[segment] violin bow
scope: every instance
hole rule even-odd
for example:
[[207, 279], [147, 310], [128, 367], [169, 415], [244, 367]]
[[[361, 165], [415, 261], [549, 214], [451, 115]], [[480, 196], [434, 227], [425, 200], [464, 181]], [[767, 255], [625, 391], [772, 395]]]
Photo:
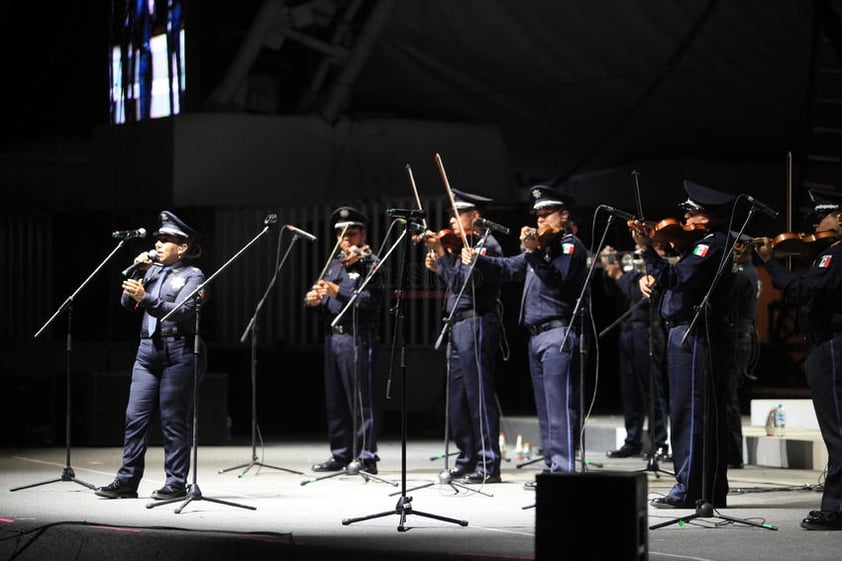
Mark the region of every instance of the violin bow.
[[326, 262], [319, 276], [314, 284], [322, 280], [326, 274], [329, 267], [340, 246], [342, 240], [349, 226], [346, 224], [343, 228], [341, 234], [338, 238], [336, 243], [333, 249], [330, 253]]
[[456, 207], [455, 200], [446, 175], [441, 157], [437, 152], [435, 155], [435, 160], [444, 184], [445, 188], [447, 194], [459, 228], [464, 247], [468, 248], [467, 236], [463, 226], [459, 217], [459, 213]]
[[[792, 217], [793, 213], [792, 206], [792, 152], [788, 150], [786, 158], [786, 169], [787, 173], [786, 182], [786, 232], [792, 232]], [[792, 270], [792, 256], [786, 256], [786, 265], [788, 270]]]
[[[418, 209], [419, 210], [423, 210], [419, 194], [417, 189], [412, 170], [408, 162], [405, 166], [414, 195]], [[426, 219], [422, 217], [422, 224], [425, 231], [428, 230]]]
[[639, 177], [639, 173], [637, 170], [633, 170], [631, 173], [633, 180], [633, 190], [638, 221], [644, 222], [644, 217], [638, 177]]

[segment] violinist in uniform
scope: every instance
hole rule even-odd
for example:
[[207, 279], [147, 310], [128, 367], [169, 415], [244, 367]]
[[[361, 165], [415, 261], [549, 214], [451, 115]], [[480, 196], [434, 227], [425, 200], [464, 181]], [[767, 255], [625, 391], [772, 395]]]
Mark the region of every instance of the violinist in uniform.
[[822, 190], [811, 190], [810, 194], [814, 207], [809, 216], [817, 234], [829, 232], [834, 241], [818, 253], [808, 271], [802, 275], [791, 272], [780, 261], [773, 259], [773, 247], [769, 239], [762, 239], [763, 244], [755, 248], [771, 277], [773, 285], [781, 291], [785, 300], [795, 303], [798, 307], [799, 323], [808, 347], [804, 367], [819, 427], [828, 452], [828, 462], [820, 509], [812, 511], [802, 520], [801, 527], [810, 530], [842, 530], [842, 421], [839, 416], [842, 409], [842, 245], [838, 242], [842, 232], [842, 194]]
[[[664, 239], [663, 233], [636, 222], [630, 225], [635, 243], [645, 248], [643, 256], [649, 276], [641, 279], [640, 289], [650, 296], [655, 285], [662, 290], [660, 312], [667, 330], [666, 365], [668, 380], [671, 448], [676, 481], [667, 495], [651, 500], [655, 508], [693, 508], [710, 500], [714, 507], [725, 507], [728, 490], [727, 475], [727, 425], [725, 412], [727, 384], [733, 358], [733, 342], [731, 338], [730, 316], [733, 273], [729, 267], [719, 278], [705, 310], [698, 310], [714, 282], [724, 254], [728, 251], [730, 238], [722, 222], [736, 197], [684, 180], [684, 186], [688, 199], [679, 206], [685, 210], [684, 224], [678, 226], [669, 241], [682, 257], [672, 265], [653, 249], [653, 240]], [[691, 323], [695, 318], [693, 329], [688, 333]]]
[[333, 327], [329, 326], [346, 305], [378, 261], [366, 244], [368, 217], [356, 208], [344, 206], [336, 209], [330, 219], [336, 232], [338, 252], [330, 259], [325, 273], [305, 295], [305, 305], [322, 312], [326, 327], [324, 343], [324, 375], [328, 438], [331, 455], [325, 462], [314, 464], [311, 469], [317, 472], [332, 472], [344, 470], [353, 462], [358, 462], [361, 469], [370, 474], [377, 474], [377, 446], [375, 401], [373, 393], [373, 366], [377, 327], [383, 299], [383, 289], [376, 280], [369, 282], [339, 323]]
[[[460, 452], [448, 475], [469, 484], [500, 483], [501, 452], [498, 437], [500, 430], [500, 412], [495, 392], [494, 374], [497, 350], [501, 341], [500, 278], [483, 265], [477, 264], [464, 291], [465, 277], [471, 268], [461, 263], [460, 247], [469, 246], [488, 256], [502, 257], [502, 248], [491, 232], [484, 236], [484, 227], [477, 221], [491, 199], [452, 188], [455, 215], [449, 218], [458, 244], [449, 251], [440, 234], [426, 231], [424, 238], [426, 247], [430, 249], [425, 258], [425, 267], [438, 274], [445, 284], [447, 292], [443, 310], [446, 318], [452, 315], [448, 351], [448, 402], [449, 432]], [[461, 236], [465, 232], [465, 243]]]
[[[528, 350], [529, 366], [541, 436], [545, 472], [574, 472], [576, 455], [580, 440], [580, 404], [578, 365], [579, 335], [570, 324], [573, 309], [587, 277], [587, 250], [577, 236], [572, 233], [570, 211], [571, 197], [545, 185], [535, 185], [529, 189], [531, 207], [537, 219], [537, 227], [523, 226], [520, 236], [523, 253], [509, 257], [491, 257], [469, 249], [463, 251], [463, 263], [469, 263], [474, 259], [505, 281], [520, 281], [524, 283], [519, 321], [529, 333]], [[537, 481], [525, 483], [525, 488], [535, 490]]]

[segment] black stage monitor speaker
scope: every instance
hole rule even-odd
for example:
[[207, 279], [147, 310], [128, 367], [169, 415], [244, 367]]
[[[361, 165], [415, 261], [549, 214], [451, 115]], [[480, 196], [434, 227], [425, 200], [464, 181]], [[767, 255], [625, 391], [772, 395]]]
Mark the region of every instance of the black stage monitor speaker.
[[[541, 473], [537, 475], [535, 561], [555, 561], [564, 556], [571, 543], [581, 543], [576, 558], [584, 560], [643, 561], [648, 560], [647, 478], [645, 473], [609, 472], [602, 471], [578, 473]], [[581, 541], [583, 536], [598, 536], [596, 540]]]

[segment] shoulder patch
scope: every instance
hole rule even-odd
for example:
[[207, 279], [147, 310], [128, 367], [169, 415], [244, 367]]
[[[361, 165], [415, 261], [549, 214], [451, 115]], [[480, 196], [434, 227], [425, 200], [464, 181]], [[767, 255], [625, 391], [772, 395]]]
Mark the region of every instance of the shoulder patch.
[[703, 244], [697, 244], [693, 250], [693, 254], [701, 257], [705, 257], [709, 252], [710, 246]]
[[829, 267], [832, 260], [832, 255], [826, 255], [822, 256], [817, 266], [820, 268], [825, 268]]
[[563, 243], [562, 246], [562, 253], [565, 254], [570, 255], [574, 254], [575, 250], [575, 244], [571, 243]]

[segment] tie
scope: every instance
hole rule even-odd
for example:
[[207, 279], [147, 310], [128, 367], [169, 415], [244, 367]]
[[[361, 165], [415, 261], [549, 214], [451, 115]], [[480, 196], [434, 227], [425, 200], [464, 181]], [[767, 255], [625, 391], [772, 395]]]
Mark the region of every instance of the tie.
[[[170, 268], [165, 268], [160, 271], [156, 279], [156, 283], [152, 290], [151, 295], [158, 299], [159, 297], [163, 286], [170, 271]], [[158, 321], [155, 317], [148, 313], [146, 315], [146, 325], [145, 325], [147, 336], [152, 337], [156, 329]]]

